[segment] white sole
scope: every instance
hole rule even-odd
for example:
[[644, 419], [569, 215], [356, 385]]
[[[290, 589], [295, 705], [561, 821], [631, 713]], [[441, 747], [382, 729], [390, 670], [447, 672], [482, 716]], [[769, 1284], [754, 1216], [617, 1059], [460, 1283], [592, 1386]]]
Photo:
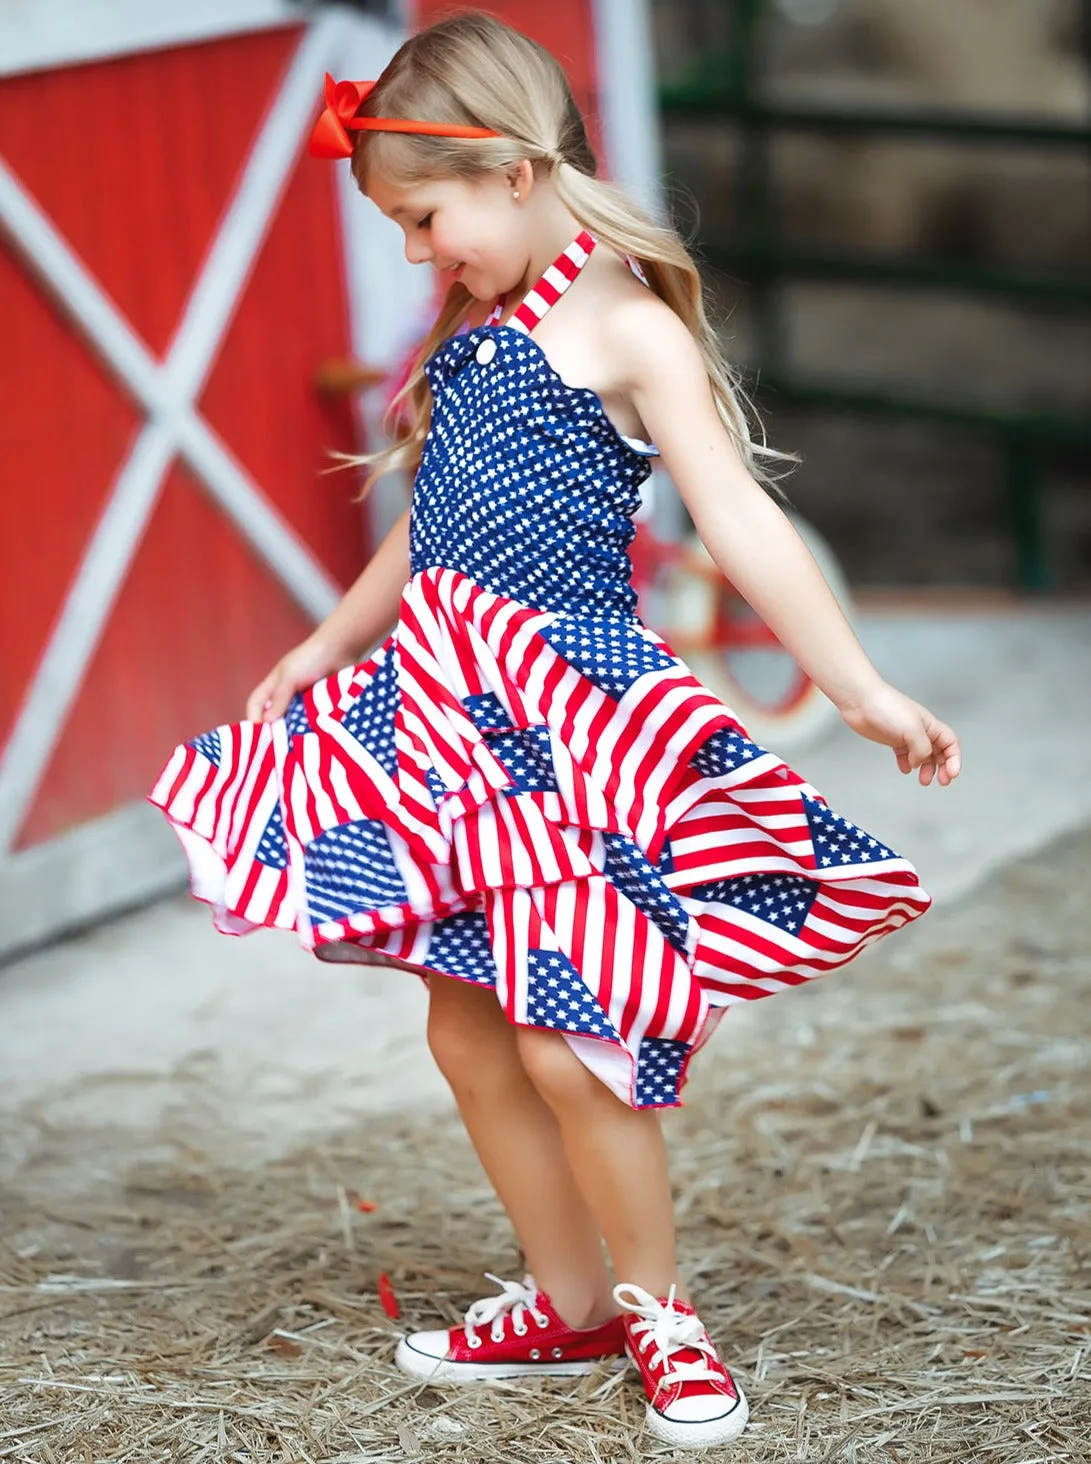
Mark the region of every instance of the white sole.
[[522, 1364], [481, 1364], [437, 1359], [414, 1350], [404, 1337], [398, 1344], [395, 1356], [396, 1366], [406, 1374], [426, 1381], [458, 1384], [532, 1377], [567, 1377], [588, 1375], [605, 1366], [614, 1371], [628, 1366], [628, 1358], [620, 1356], [614, 1359], [564, 1362], [550, 1361]]
[[697, 1449], [717, 1446], [738, 1439], [746, 1428], [749, 1416], [748, 1403], [740, 1390], [737, 1404], [731, 1412], [721, 1417], [703, 1421], [680, 1421], [666, 1418], [648, 1405], [646, 1413], [646, 1428], [658, 1438], [681, 1448]]

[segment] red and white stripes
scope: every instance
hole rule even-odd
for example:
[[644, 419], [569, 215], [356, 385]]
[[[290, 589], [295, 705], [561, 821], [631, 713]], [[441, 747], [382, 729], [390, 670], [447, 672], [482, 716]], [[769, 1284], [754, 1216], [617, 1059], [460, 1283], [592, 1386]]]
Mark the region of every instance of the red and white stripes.
[[[596, 239], [585, 229], [546, 270], [504, 325], [529, 335], [538, 323], [575, 280], [596, 246]], [[500, 323], [507, 297], [501, 297], [485, 322], [487, 327]]]
[[[571, 964], [604, 1017], [601, 1034], [567, 1033], [574, 1051], [626, 1101], [633, 1101], [635, 1064], [644, 1038], [699, 1047], [726, 1005], [759, 998], [818, 976], [928, 908], [912, 867], [872, 839], [866, 863], [822, 865], [816, 852], [814, 810], [832, 817], [817, 792], [773, 754], [759, 750], [728, 771], [701, 772], [693, 757], [712, 737], [746, 734], [681, 661], [639, 674], [619, 697], [611, 695], [556, 650], [546, 635], [558, 617], [485, 590], [457, 570], [434, 567], [415, 575], [403, 591], [399, 627], [367, 662], [320, 683], [305, 697], [309, 728], [290, 738], [284, 723], [227, 727], [175, 752], [151, 796], [179, 828], [194, 868], [194, 892], [215, 904], [221, 929], [296, 925], [302, 940], [338, 956], [375, 957], [428, 972], [432, 937], [446, 915], [479, 910], [487, 920], [498, 997], [511, 1022], [528, 1024], [534, 995], [528, 963], [554, 951]], [[381, 826], [405, 898], [327, 919], [307, 911], [308, 851], [317, 839], [364, 819]], [[544, 729], [555, 785], [545, 790], [522, 787], [468, 709], [467, 700], [490, 693], [516, 729]], [[393, 657], [397, 683], [394, 774], [345, 726], [345, 716]], [[809, 892], [807, 917], [780, 929], [731, 896], [730, 882], [746, 875], [794, 879]], [[644, 894], [611, 871], [610, 836], [638, 849], [646, 875]], [[284, 868], [263, 861], [258, 846], [272, 818], [283, 823]], [[670, 939], [655, 904], [673, 898], [678, 923]], [[634, 622], [628, 631], [670, 651], [655, 633]]]

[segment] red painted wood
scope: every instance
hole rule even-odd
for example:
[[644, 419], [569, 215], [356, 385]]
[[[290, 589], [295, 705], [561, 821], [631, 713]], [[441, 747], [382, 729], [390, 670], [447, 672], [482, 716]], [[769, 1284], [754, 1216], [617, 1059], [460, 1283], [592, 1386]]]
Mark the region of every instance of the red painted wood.
[[[158, 357], [168, 349], [203, 259], [299, 32], [277, 30], [0, 81], [0, 127], [6, 159]], [[244, 695], [280, 653], [306, 630], [305, 618], [186, 471], [175, 466], [21, 835], [21, 844], [37, 843], [143, 793], [175, 740], [240, 714]], [[362, 512], [351, 501], [351, 475], [320, 476], [327, 447], [354, 447], [349, 411], [320, 404], [310, 384], [317, 362], [348, 349], [332, 170], [302, 159], [206, 386], [201, 405], [210, 423], [333, 576], [346, 584], [368, 556]], [[141, 416], [5, 242], [0, 241], [0, 313], [5, 325], [4, 410], [0, 420], [0, 737], [6, 732]], [[565, 66], [594, 138], [597, 89], [590, 0], [506, 0], [495, 12], [548, 47]], [[448, 6], [420, 0], [422, 22]]]
[[19, 847], [39, 842], [146, 792], [176, 742], [243, 714], [245, 697], [278, 656], [307, 632], [309, 622], [239, 537], [223, 532], [221, 516], [182, 468], [173, 469], [146, 538], [73, 707], [66, 734], [46, 769], [37, 800], [20, 835]]
[[104, 374], [97, 360], [4, 247], [0, 235], [0, 317], [4, 339], [0, 354], [0, 609], [0, 741], [5, 741], [48, 634], [106, 499], [109, 485], [141, 419]]
[[7, 162], [158, 357], [165, 353], [212, 237], [215, 222], [223, 214], [275, 88], [300, 37], [296, 30], [278, 30], [9, 78], [0, 82], [0, 133]]
[[347, 587], [365, 562], [365, 512], [353, 499], [359, 490], [359, 476], [354, 470], [325, 473], [332, 464], [330, 449], [351, 450], [354, 422], [349, 400], [321, 398], [313, 386], [316, 369], [323, 361], [347, 354], [341, 235], [333, 186], [334, 173], [329, 164], [306, 157], [298, 167], [283, 200], [277, 222], [265, 244], [200, 404], [206, 419], [265, 490], [268, 497], [337, 580]]
[[[157, 357], [165, 353], [269, 102], [301, 34], [280, 30], [0, 81], [0, 129], [7, 159]], [[140, 795], [177, 739], [240, 713], [247, 690], [306, 628], [305, 618], [188, 473], [175, 467], [21, 836], [21, 844], [37, 842]], [[214, 366], [201, 404], [209, 422], [332, 576], [344, 585], [358, 572], [370, 552], [351, 474], [321, 476], [329, 448], [356, 448], [349, 409], [320, 404], [311, 382], [318, 361], [348, 352], [347, 321], [333, 170], [301, 153], [301, 158]], [[0, 311], [5, 327], [4, 411], [0, 416], [0, 734], [5, 736], [128, 447], [144, 418], [0, 235]]]

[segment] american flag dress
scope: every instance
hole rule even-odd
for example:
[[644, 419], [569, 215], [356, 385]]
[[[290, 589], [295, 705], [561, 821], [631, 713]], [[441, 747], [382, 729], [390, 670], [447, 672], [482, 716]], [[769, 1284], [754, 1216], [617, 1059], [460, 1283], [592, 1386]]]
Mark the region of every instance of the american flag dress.
[[217, 928], [235, 934], [266, 926], [291, 931], [318, 956], [437, 973], [492, 989], [512, 1024], [558, 1030], [582, 1062], [631, 1107], [678, 1107], [689, 1061], [729, 1006], [792, 988], [848, 961], [865, 946], [921, 914], [930, 902], [909, 862], [839, 814], [778, 756], [754, 743], [734, 715], [636, 613], [628, 550], [653, 448], [619, 435], [594, 391], [565, 384], [531, 332], [580, 271], [596, 242], [585, 232], [557, 259], [505, 324], [491, 320], [443, 342], [426, 366], [435, 404], [410, 507], [410, 571], [394, 631], [363, 663], [347, 667], [294, 698], [282, 720], [220, 726], [176, 748], [149, 797], [170, 819], [189, 858], [193, 894], [212, 905]]

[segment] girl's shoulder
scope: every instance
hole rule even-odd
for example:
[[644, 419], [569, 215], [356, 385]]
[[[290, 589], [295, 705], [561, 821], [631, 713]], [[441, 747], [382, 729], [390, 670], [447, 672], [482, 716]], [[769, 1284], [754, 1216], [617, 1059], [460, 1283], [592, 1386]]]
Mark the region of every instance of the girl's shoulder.
[[624, 335], [643, 331], [670, 330], [679, 318], [666, 302], [659, 297], [626, 257], [600, 245], [594, 252], [586, 267], [587, 285], [585, 304], [595, 309], [600, 325], [605, 329], [617, 328]]
[[583, 278], [588, 293], [594, 293], [604, 300], [615, 304], [630, 301], [636, 302], [646, 299], [654, 300], [658, 298], [638, 272], [639, 267], [634, 260], [617, 252], [607, 245], [600, 243], [593, 250], [583, 272]]
[[[657, 295], [647, 282], [640, 279], [622, 256], [605, 249], [597, 249], [594, 254], [602, 256], [596, 275], [587, 280], [595, 294], [593, 300], [589, 289], [585, 303], [594, 314], [596, 331], [611, 348], [627, 356], [643, 356], [663, 348], [685, 349], [687, 345], [697, 349], [688, 327], [668, 303]], [[594, 255], [586, 268], [588, 273], [595, 262]]]

